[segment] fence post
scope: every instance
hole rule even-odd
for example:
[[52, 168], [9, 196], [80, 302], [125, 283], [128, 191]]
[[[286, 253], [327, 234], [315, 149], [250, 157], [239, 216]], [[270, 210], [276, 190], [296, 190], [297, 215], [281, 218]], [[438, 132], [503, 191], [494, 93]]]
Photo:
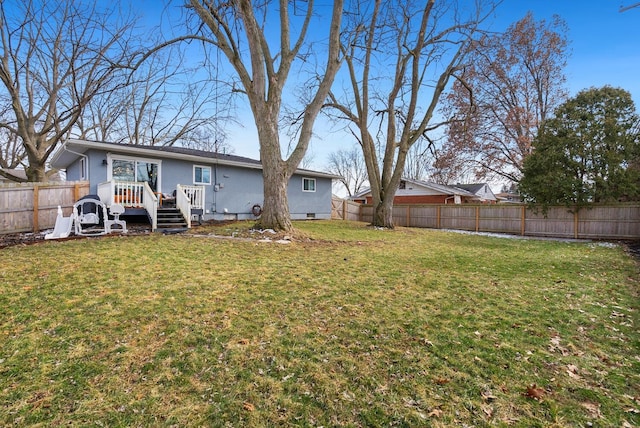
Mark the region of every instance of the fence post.
[[475, 215], [475, 231], [478, 232], [479, 232], [479, 206], [476, 206]]
[[39, 231], [39, 223], [38, 219], [39, 205], [39, 189], [38, 184], [34, 185], [33, 194], [33, 232], [35, 233]]
[[410, 221], [411, 218], [410, 213], [411, 206], [409, 205], [407, 205], [406, 210], [406, 226], [409, 227], [411, 226]]
[[578, 239], [579, 233], [579, 212], [577, 208], [577, 206], [574, 212], [574, 239]]
[[525, 232], [526, 216], [526, 207], [523, 205], [522, 204], [521, 211], [521, 235], [524, 236], [526, 231]]
[[73, 200], [74, 202], [79, 200], [79, 194], [80, 190], [79, 183], [75, 183], [74, 187]]
[[346, 217], [347, 209], [346, 211], [347, 205], [347, 200], [342, 199], [342, 220], [346, 220], [347, 219]]
[[436, 228], [439, 229], [440, 229], [441, 217], [441, 207], [442, 206], [438, 205], [436, 211]]

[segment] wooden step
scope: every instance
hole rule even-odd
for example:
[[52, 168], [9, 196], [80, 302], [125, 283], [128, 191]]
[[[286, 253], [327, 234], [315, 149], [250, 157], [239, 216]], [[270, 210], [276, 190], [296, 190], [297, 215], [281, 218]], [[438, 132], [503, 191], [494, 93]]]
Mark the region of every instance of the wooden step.
[[187, 223], [179, 210], [175, 208], [159, 208], [157, 212], [157, 228], [162, 230], [165, 234], [169, 230], [171, 230], [171, 233], [176, 233], [181, 232], [187, 230]]

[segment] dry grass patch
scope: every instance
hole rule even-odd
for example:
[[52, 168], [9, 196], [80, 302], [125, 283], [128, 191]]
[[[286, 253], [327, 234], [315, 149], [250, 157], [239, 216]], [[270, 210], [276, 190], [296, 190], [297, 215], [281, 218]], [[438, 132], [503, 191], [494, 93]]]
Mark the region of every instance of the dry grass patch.
[[[306, 238], [287, 245], [199, 236], [147, 236], [76, 240], [0, 250], [0, 422], [4, 425], [200, 426], [274, 426], [507, 425], [528, 426], [632, 426], [640, 424], [640, 373], [637, 266], [621, 249], [585, 244], [500, 239], [411, 229], [391, 231], [372, 230], [359, 223], [303, 222], [295, 226]], [[245, 225], [224, 225], [228, 228], [242, 230]]]

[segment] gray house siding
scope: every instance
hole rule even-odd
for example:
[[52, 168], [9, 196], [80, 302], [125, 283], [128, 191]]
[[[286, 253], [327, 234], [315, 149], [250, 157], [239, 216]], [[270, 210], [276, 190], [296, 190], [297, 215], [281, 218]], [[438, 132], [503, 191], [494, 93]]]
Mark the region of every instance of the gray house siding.
[[[194, 185], [194, 166], [211, 167], [211, 184], [199, 184], [205, 187], [205, 211], [202, 219], [208, 220], [213, 219], [217, 220], [230, 219], [248, 220], [256, 219], [251, 210], [255, 204], [262, 206], [264, 201], [262, 169], [258, 167], [220, 164], [205, 158], [193, 161], [168, 157], [166, 153], [159, 152], [146, 155], [139, 158], [159, 163], [158, 191], [164, 194], [171, 194], [178, 184], [185, 185]], [[295, 173], [289, 181], [288, 195], [291, 219], [331, 219], [332, 178], [317, 176], [310, 171], [308, 175]], [[97, 194], [97, 185], [107, 180], [109, 166], [103, 162], [115, 158], [132, 158], [132, 155], [120, 155], [115, 151], [106, 151], [90, 149], [66, 167], [67, 180], [82, 180], [81, 165], [83, 158], [87, 165], [86, 177], [90, 182], [90, 193]], [[303, 178], [315, 179], [315, 192], [303, 191]]]
[[[323, 179], [306, 175], [302, 175], [294, 174], [289, 182], [288, 195], [291, 219], [305, 219], [309, 218], [326, 219], [331, 219], [331, 213], [332, 183], [330, 179]], [[307, 192], [303, 191], [303, 178], [315, 179], [315, 192]]]

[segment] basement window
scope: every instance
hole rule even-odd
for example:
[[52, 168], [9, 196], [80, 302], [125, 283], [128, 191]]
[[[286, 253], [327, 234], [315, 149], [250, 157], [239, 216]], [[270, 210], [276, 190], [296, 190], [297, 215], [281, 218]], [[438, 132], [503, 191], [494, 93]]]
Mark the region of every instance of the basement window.
[[303, 178], [303, 192], [315, 192], [316, 190], [316, 180], [313, 178]]

